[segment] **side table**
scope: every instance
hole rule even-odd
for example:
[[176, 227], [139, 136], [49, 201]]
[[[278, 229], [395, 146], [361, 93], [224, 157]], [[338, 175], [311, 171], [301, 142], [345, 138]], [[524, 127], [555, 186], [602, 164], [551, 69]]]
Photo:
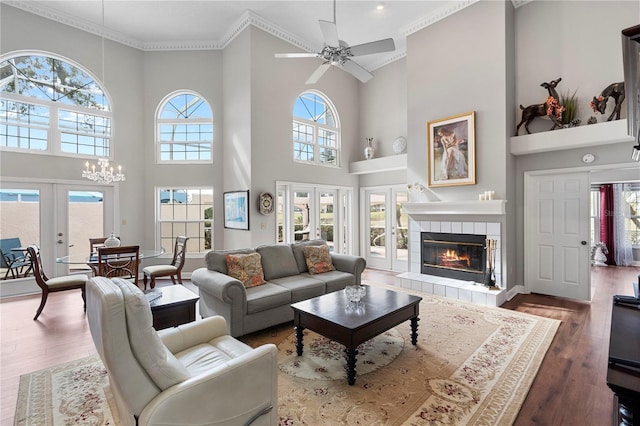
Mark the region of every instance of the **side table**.
[[153, 317], [153, 325], [156, 330], [173, 327], [190, 322], [195, 321], [196, 303], [199, 299], [199, 296], [186, 288], [182, 285], [172, 285], [164, 287], [157, 287], [155, 291], [161, 291], [162, 296], [151, 301], [150, 305]]
[[607, 384], [614, 393], [614, 416], [613, 424], [617, 426], [640, 426], [640, 309], [618, 305], [614, 303], [612, 309], [611, 330], [609, 348], [609, 362], [607, 372]]

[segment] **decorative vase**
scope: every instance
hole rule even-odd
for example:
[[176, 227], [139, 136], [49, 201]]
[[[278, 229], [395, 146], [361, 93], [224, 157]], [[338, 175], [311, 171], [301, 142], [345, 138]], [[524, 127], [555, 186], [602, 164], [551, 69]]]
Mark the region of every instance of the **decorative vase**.
[[372, 145], [373, 139], [374, 138], [367, 137], [369, 138], [365, 138], [367, 143], [367, 147], [366, 145], [364, 152], [365, 158], [366, 159], [368, 160], [373, 158], [374, 156], [374, 149]]
[[359, 285], [353, 285], [351, 286], [346, 286], [344, 290], [347, 297], [348, 301], [353, 303], [355, 302], [359, 302], [366, 293], [366, 287]]
[[109, 237], [105, 240], [104, 245], [106, 247], [119, 247], [121, 244], [121, 242], [112, 232]]

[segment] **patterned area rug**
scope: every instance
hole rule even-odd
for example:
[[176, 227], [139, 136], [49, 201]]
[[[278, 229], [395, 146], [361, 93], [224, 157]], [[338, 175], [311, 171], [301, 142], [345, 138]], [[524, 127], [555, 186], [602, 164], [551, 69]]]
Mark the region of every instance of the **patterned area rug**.
[[[305, 354], [297, 360], [301, 367], [293, 367], [295, 354], [293, 332], [290, 324], [246, 336], [241, 339], [254, 347], [269, 341], [278, 344], [281, 371], [279, 375], [279, 416], [281, 425], [506, 425], [513, 423], [552, 341], [560, 322], [504, 309], [485, 307], [420, 293], [423, 298], [420, 307], [418, 346], [411, 345], [409, 323], [401, 324], [378, 339], [404, 340], [397, 354], [375, 355], [367, 362], [365, 356], [358, 357], [356, 384], [350, 387], [346, 382], [342, 361], [342, 348], [313, 333], [305, 335], [305, 350], [313, 339], [319, 350], [315, 356], [321, 358], [336, 358], [337, 365], [323, 368], [308, 364]], [[117, 425], [110, 409], [112, 398], [105, 389], [106, 373], [97, 357], [90, 357], [23, 376], [21, 380], [15, 421], [15, 425]], [[366, 368], [372, 360], [376, 364], [368, 373]], [[330, 345], [321, 350], [323, 342]]]
[[[295, 332], [278, 345], [280, 371], [295, 377], [313, 380], [346, 380], [345, 366], [346, 362], [343, 345], [332, 341], [311, 331], [305, 330], [303, 340], [304, 345], [303, 356], [298, 356], [296, 350], [296, 339]], [[401, 352], [404, 346], [404, 339], [396, 329], [392, 329], [358, 346], [357, 365], [357, 375], [366, 374], [377, 370], [391, 363]]]
[[[14, 426], [27, 426], [96, 425], [117, 425], [117, 420], [113, 414], [109, 403], [114, 403], [108, 388], [108, 378], [107, 373], [98, 356], [84, 358], [21, 376]], [[118, 413], [114, 408], [113, 413]]]

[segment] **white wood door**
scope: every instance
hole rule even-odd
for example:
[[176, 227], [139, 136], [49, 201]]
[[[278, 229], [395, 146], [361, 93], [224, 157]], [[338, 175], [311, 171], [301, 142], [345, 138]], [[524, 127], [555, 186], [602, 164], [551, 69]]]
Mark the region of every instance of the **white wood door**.
[[590, 279], [589, 242], [589, 176], [587, 172], [574, 173], [532, 174], [525, 174], [525, 287], [528, 291], [542, 294], [584, 300], [591, 300]]

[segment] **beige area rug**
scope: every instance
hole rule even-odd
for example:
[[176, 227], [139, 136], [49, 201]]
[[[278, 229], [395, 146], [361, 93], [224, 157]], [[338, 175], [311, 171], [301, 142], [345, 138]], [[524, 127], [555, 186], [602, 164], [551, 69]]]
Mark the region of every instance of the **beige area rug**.
[[117, 409], [112, 410], [111, 403], [115, 408], [115, 403], [109, 391], [107, 373], [98, 355], [69, 362], [21, 376], [14, 425], [19, 426], [103, 425], [117, 425], [117, 420], [112, 413], [117, 413]]
[[[411, 345], [409, 323], [401, 324], [378, 338], [374, 345], [368, 341], [361, 349], [370, 355], [358, 356], [356, 382], [354, 386], [347, 385], [343, 366], [342, 347], [310, 331], [305, 338], [305, 351], [302, 357], [295, 355], [295, 341], [290, 324], [245, 336], [242, 340], [253, 346], [268, 342], [277, 343], [279, 352], [279, 416], [281, 425], [506, 425], [513, 423], [552, 341], [560, 322], [504, 309], [484, 307], [431, 295], [421, 294], [418, 346]], [[98, 358], [90, 357], [23, 376], [21, 380], [15, 421], [15, 425], [116, 425], [109, 408], [112, 398], [105, 392], [106, 374]], [[322, 367], [320, 358], [331, 358], [335, 364]], [[387, 352], [382, 349], [386, 345], [397, 347]], [[318, 347], [316, 351], [308, 350], [312, 345]]]

